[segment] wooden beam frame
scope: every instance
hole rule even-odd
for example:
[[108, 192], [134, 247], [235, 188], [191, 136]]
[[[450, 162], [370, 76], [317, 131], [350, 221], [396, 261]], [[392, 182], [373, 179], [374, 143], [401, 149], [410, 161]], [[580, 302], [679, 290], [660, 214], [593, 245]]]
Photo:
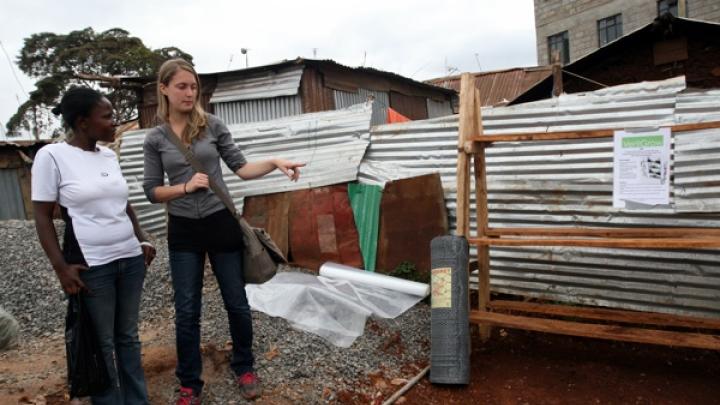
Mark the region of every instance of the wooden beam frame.
[[[495, 135], [483, 135], [479, 93], [470, 74], [463, 74], [461, 79], [458, 156], [457, 234], [465, 237], [478, 248], [478, 310], [470, 312], [470, 322], [480, 324], [482, 340], [489, 338], [489, 325], [560, 334], [665, 345], [720, 350], [720, 334], [709, 334], [692, 331], [668, 331], [633, 325], [698, 329], [720, 331], [720, 320], [715, 319], [591, 307], [578, 307], [549, 304], [490, 300], [489, 246], [565, 246], [646, 249], [695, 249], [720, 248], [720, 228], [684, 228], [678, 227], [614, 228], [561, 227], [523, 228], [488, 227], [487, 188], [485, 166], [485, 149], [495, 142], [520, 142], [613, 137], [615, 129], [608, 129], [543, 133], [522, 133]], [[470, 185], [469, 180], [471, 163], [475, 173], [478, 228], [476, 237], [469, 236], [470, 200]], [[720, 128], [720, 121], [670, 126], [673, 133]], [[563, 317], [580, 320], [566, 320], [542, 318], [547, 317]]]
[[490, 312], [471, 311], [470, 318], [471, 323], [487, 324], [510, 328], [557, 334], [643, 343], [657, 344], [671, 346], [719, 350], [720, 346], [720, 335], [715, 335], [687, 332], [680, 332], [603, 324], [592, 324], [552, 319], [548, 319], [525, 316], [512, 315]]

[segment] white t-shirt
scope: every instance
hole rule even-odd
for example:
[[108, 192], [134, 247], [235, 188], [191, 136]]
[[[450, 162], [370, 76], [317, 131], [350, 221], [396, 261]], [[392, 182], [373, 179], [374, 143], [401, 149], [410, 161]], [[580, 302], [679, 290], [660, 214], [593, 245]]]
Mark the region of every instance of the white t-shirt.
[[87, 151], [63, 142], [44, 146], [37, 152], [32, 168], [32, 200], [46, 202], [55, 201], [67, 209], [78, 244], [88, 266], [98, 266], [122, 258], [133, 257], [143, 253], [126, 210], [129, 192], [115, 153], [106, 147], [99, 146], [96, 151]]

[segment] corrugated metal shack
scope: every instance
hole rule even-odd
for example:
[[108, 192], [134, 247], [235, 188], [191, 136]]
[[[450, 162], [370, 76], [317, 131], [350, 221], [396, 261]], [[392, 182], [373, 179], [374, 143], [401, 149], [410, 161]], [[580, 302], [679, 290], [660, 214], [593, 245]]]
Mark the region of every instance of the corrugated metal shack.
[[[720, 227], [718, 209], [720, 198], [720, 130], [705, 130], [676, 137], [674, 149], [674, 175], [670, 209], [623, 211], [612, 208], [612, 139], [518, 143], [496, 143], [486, 151], [490, 227], [571, 226], [611, 226], [636, 227], [659, 226]], [[720, 252], [707, 250], [677, 251], [574, 248], [493, 248], [491, 252], [491, 286], [494, 291], [575, 303], [680, 314], [720, 317]], [[649, 127], [720, 119], [720, 91], [695, 92], [686, 90], [684, 78], [619, 86], [585, 94], [563, 95], [558, 98], [515, 106], [482, 109], [485, 134], [564, 131], [576, 129]], [[360, 181], [372, 184], [434, 172], [441, 173], [452, 229], [455, 225], [456, 173], [458, 125], [457, 116], [381, 126], [372, 129], [371, 145], [361, 166]], [[471, 233], [477, 228], [475, 214], [471, 213]]]
[[31, 196], [31, 164], [36, 152], [49, 141], [2, 141], [0, 145], [0, 220], [15, 219], [33, 219]]
[[[661, 80], [684, 75], [689, 88], [707, 89], [720, 88], [720, 23], [676, 17], [667, 14], [658, 18], [653, 22], [614, 41], [563, 67], [562, 80], [565, 93], [573, 93], [596, 90], [605, 87], [651, 80]], [[552, 96], [553, 80], [551, 75], [535, 85], [514, 100], [515, 104], [545, 99]]]
[[[238, 70], [199, 75], [202, 86], [202, 101], [205, 108], [230, 124], [263, 121], [306, 113], [335, 110], [366, 102], [371, 95], [375, 101], [372, 121], [373, 125], [386, 123], [386, 108], [390, 107], [411, 119], [426, 119], [452, 114], [451, 101], [455, 91], [420, 82], [392, 73], [364, 67], [351, 68], [329, 60], [315, 60], [298, 58], [273, 64]], [[154, 126], [157, 105], [155, 81], [143, 85], [139, 107], [140, 127], [145, 128]]]

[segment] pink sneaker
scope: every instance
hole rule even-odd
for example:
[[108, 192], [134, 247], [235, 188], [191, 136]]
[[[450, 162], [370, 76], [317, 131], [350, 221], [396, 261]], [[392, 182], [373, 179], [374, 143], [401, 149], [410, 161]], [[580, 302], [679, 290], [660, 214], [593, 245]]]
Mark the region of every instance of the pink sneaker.
[[191, 388], [185, 387], [180, 387], [179, 395], [175, 405], [200, 405], [201, 403], [200, 397], [194, 394], [194, 392]]
[[259, 380], [254, 372], [247, 372], [237, 377], [236, 381], [240, 389], [242, 395], [244, 399], [249, 400], [256, 399], [259, 395]]

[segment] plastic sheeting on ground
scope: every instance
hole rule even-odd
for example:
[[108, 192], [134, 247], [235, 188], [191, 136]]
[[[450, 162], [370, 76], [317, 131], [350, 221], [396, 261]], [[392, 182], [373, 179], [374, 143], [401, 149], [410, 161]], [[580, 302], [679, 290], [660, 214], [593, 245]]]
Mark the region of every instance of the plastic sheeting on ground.
[[251, 308], [275, 317], [281, 317], [289, 321], [294, 328], [318, 335], [334, 345], [341, 347], [350, 347], [357, 337], [362, 335], [367, 318], [372, 315], [382, 318], [395, 318], [412, 307], [424, 298], [386, 289], [340, 280], [300, 273], [282, 272], [269, 281], [261, 285], [246, 285], [246, 292]]

